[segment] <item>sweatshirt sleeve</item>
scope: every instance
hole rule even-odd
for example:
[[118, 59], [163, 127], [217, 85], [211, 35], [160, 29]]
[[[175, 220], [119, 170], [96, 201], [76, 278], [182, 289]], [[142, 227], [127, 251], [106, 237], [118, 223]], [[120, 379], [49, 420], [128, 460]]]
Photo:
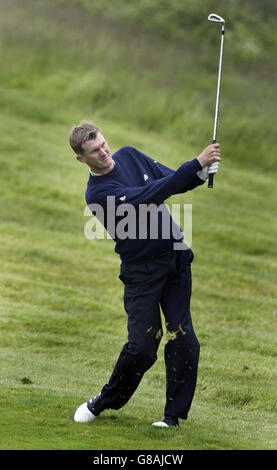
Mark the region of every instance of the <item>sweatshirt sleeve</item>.
[[139, 156], [139, 157], [143, 159], [149, 168], [152, 173], [153, 177], [155, 177], [155, 179], [159, 179], [173, 174], [176, 171], [162, 164], [156, 160], [153, 159], [139, 150], [134, 148], [133, 147], [133, 151], [135, 151]]
[[196, 177], [199, 182], [200, 180], [196, 174], [201, 168], [201, 166], [197, 159], [195, 159], [181, 165], [176, 171], [169, 175], [153, 181], [148, 185], [136, 187], [131, 187], [115, 184], [108, 185], [101, 193], [101, 197], [97, 198], [100, 203], [103, 203], [107, 196], [115, 196], [115, 205], [116, 207], [123, 203], [135, 206], [142, 204], [147, 204], [154, 203], [159, 205], [172, 195], [185, 192], [193, 187]]
[[[132, 151], [134, 151], [144, 160], [152, 174], [155, 179], [159, 179], [174, 174], [176, 171], [168, 167], [153, 159], [139, 150], [132, 147]], [[186, 182], [184, 182], [184, 187], [179, 190], [176, 194], [179, 193], [185, 192], [205, 183], [205, 180], [201, 179], [196, 173], [189, 186], [186, 186]], [[200, 171], [202, 168], [200, 164]]]

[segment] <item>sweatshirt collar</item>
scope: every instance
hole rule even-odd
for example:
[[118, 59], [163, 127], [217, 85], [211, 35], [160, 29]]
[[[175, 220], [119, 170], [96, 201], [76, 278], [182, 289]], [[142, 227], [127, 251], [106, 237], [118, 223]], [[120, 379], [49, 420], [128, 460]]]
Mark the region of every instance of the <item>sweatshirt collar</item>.
[[97, 174], [93, 172], [92, 171], [90, 167], [89, 170], [89, 171], [92, 176], [103, 176], [101, 174]]
[[[92, 176], [98, 176], [96, 177], [100, 176], [104, 176], [110, 173], [109, 171], [109, 173], [101, 174], [97, 174], [92, 171], [90, 167], [89, 170], [89, 171]], [[114, 165], [111, 171], [115, 168], [115, 163]]]

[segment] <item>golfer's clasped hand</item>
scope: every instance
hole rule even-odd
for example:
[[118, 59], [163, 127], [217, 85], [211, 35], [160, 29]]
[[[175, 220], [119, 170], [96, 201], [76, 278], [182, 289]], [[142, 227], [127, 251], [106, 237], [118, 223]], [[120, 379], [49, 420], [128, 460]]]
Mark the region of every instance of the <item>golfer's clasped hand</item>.
[[197, 158], [202, 168], [197, 174], [201, 179], [205, 180], [208, 178], [208, 174], [213, 173], [217, 173], [219, 162], [221, 160], [220, 155], [220, 144], [218, 143], [214, 143], [205, 148]]

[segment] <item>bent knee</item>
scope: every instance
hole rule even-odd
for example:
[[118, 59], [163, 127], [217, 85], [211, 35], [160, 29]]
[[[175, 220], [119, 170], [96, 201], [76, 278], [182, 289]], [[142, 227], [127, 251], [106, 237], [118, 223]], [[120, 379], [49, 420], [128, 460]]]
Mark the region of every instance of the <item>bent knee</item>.
[[156, 348], [150, 348], [148, 343], [141, 344], [133, 342], [129, 342], [131, 343], [128, 343], [128, 352], [134, 357], [134, 361], [137, 365], [142, 367], [143, 369], [147, 369], [153, 365], [157, 359], [157, 357]]

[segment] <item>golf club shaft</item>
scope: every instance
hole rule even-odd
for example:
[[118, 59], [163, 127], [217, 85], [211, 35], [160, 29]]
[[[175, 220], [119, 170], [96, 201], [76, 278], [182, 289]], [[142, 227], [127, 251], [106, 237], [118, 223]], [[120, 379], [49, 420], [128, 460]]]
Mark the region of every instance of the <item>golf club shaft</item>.
[[[222, 68], [223, 47], [224, 43], [224, 35], [225, 29], [223, 23], [222, 27], [221, 38], [220, 52], [219, 63], [218, 75], [217, 90], [216, 100], [215, 115], [214, 126], [213, 139], [212, 143], [216, 143], [217, 128], [218, 120], [219, 103], [220, 97], [221, 74]], [[208, 186], [209, 188], [213, 188], [213, 179], [214, 175], [212, 172], [209, 176]]]

